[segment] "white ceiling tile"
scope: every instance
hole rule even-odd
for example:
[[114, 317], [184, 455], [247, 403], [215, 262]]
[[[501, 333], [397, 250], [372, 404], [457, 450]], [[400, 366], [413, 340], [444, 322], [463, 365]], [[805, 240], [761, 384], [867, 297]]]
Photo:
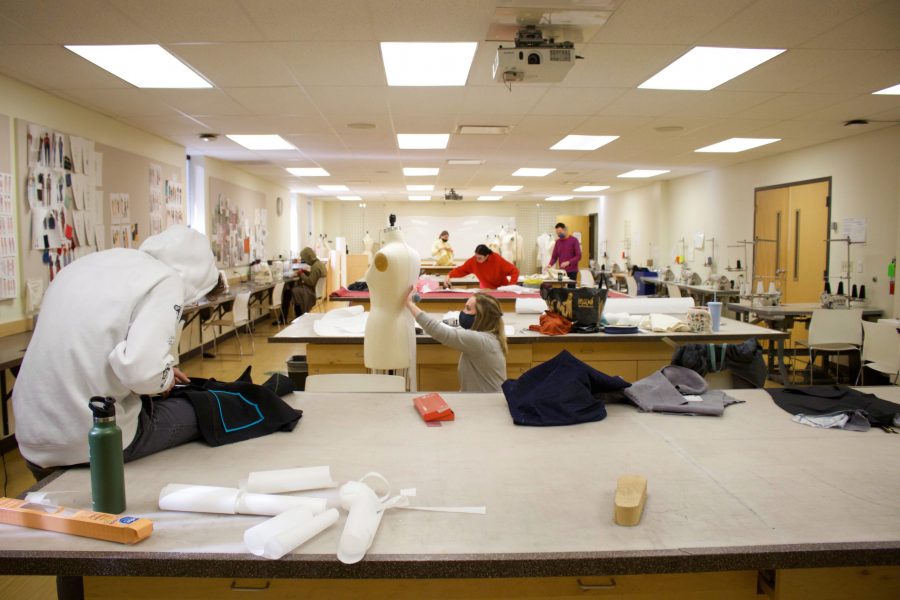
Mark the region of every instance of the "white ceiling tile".
[[442, 114], [414, 114], [396, 113], [392, 111], [392, 120], [395, 133], [452, 133], [455, 129], [457, 123], [455, 115]]
[[5, 44], [30, 44], [47, 43], [51, 41], [44, 37], [38, 32], [33, 31], [0, 15], [0, 40]]
[[736, 116], [743, 118], [750, 118], [786, 120], [796, 118], [815, 110], [827, 107], [840, 102], [852, 99], [856, 95], [840, 94], [787, 93], [776, 97], [770, 100], [736, 113]]
[[866, 64], [878, 57], [881, 51], [865, 50], [791, 49], [744, 74], [720, 86], [717, 90], [728, 91], [753, 91], [788, 92], [802, 89], [818, 80], [843, 71], [864, 68]]
[[394, 115], [456, 114], [459, 110], [466, 92], [465, 87], [389, 87], [387, 98], [390, 111]]
[[601, 109], [623, 95], [628, 90], [616, 88], [605, 89], [597, 88], [549, 88], [531, 112], [535, 115], [577, 115], [586, 117], [594, 115]]
[[123, 120], [139, 128], [170, 138], [177, 136], [182, 136], [201, 146], [201, 142], [190, 134], [196, 134], [207, 132], [208, 128], [205, 124], [178, 114], [171, 116], [152, 117], [148, 116], [130, 116]]
[[59, 44], [129, 44], [152, 43], [157, 41], [138, 24], [115, 8], [110, 6], [105, 0], [93, 0], [41, 2], [33, 0], [3, 0], [2, 9], [5, 17], [42, 36]]
[[59, 90], [65, 97], [85, 106], [91, 107], [107, 114], [122, 116], [174, 117], [178, 115], [177, 111], [163, 103], [149, 91], [135, 88], [117, 89], [81, 89]]
[[275, 52], [274, 46], [269, 44], [253, 43], [226, 44], [222, 43], [200, 43], [198, 44], [176, 44], [166, 45], [168, 49], [207, 78], [218, 87], [286, 86], [296, 84], [293, 74]]
[[614, 115], [656, 117], [668, 113], [678, 108], [689, 107], [691, 103], [696, 101], [697, 97], [705, 92], [638, 89], [632, 89], [605, 107], [598, 111], [598, 115]]
[[275, 44], [276, 51], [294, 75], [299, 85], [331, 85], [374, 86], [387, 84], [378, 42], [364, 42], [348, 41], [346, 42], [286, 42]]
[[725, 2], [718, 0], [643, 0], [639, 2], [627, 1], [618, 8], [596, 36], [592, 39], [592, 43], [617, 43], [694, 44], [700, 36], [718, 26], [729, 18], [751, 4], [753, 0], [729, 0]]
[[590, 44], [578, 49], [578, 53], [584, 56], [584, 60], [578, 60], [566, 79], [567, 85], [583, 87], [628, 88], [636, 87], [688, 51], [691, 46], [683, 45], [633, 44]]
[[321, 133], [327, 133], [332, 131], [330, 125], [322, 119], [313, 117], [281, 116], [230, 115], [225, 116], [204, 116], [200, 119], [207, 124], [216, 132], [234, 134], [262, 134], [275, 133], [283, 135], [294, 134]]
[[318, 115], [318, 110], [303, 91], [297, 86], [291, 87], [263, 87], [241, 88], [225, 88], [221, 90], [246, 109], [250, 114], [261, 115]]
[[796, 91], [826, 93], [845, 93], [856, 92], [862, 94], [870, 93], [886, 87], [900, 83], [900, 51], [894, 50], [880, 52], [864, 61], [849, 65], [832, 72], [827, 76], [798, 88]]
[[493, 83], [486, 85], [469, 85], [464, 88], [464, 99], [458, 108], [462, 114], [477, 113], [492, 115], [517, 114], [525, 114], [534, 107], [549, 88], [545, 86], [533, 87], [526, 85], [514, 85], [510, 90], [498, 83]]
[[110, 0], [111, 4], [159, 41], [163, 43], [194, 42], [237, 42], [262, 41], [264, 37], [235, 0], [154, 0], [150, 2], [143, 0]]
[[[850, 2], [846, 0], [758, 0], [722, 25], [699, 38], [698, 45], [713, 46], [768, 48], [787, 48], [797, 46], [845, 22], [880, 0], [865, 0]], [[817, 47], [835, 47], [821, 44]]]
[[692, 102], [674, 107], [663, 114], [667, 116], [700, 117], [712, 118], [727, 117], [746, 109], [778, 97], [780, 93], [756, 92], [732, 92], [719, 91], [715, 92], [699, 92]]
[[[807, 42], [804, 46], [817, 48], [900, 49], [900, 3], [895, 0], [868, 0], [863, 4], [868, 5], [878, 2], [875, 6], [863, 13], [843, 23], [837, 27]], [[832, 4], [852, 5], [861, 3], [840, 2], [840, 0], [832, 0]], [[824, 9], [817, 2], [814, 8], [817, 12]]]
[[528, 115], [517, 124], [514, 130], [514, 134], [518, 136], [530, 135], [541, 136], [547, 136], [548, 139], [557, 136], [550, 145], [579, 126], [585, 120], [584, 117], [567, 115]]
[[395, 0], [368, 0], [369, 11], [375, 34], [375, 39], [382, 41], [440, 41], [444, 42], [465, 41], [480, 41], [484, 39], [495, 10], [495, 3], [482, 0], [454, 0], [450, 2]]
[[335, 113], [348, 114], [386, 114], [388, 110], [388, 92], [386, 86], [340, 86], [321, 86], [305, 85], [304, 89], [311, 100], [317, 106], [319, 111], [326, 115]]
[[318, 0], [240, 0], [242, 6], [251, 19], [264, 34], [267, 40], [276, 41], [307, 40], [324, 41], [343, 40], [347, 41], [374, 40], [367, 3], [362, 0], [330, 0], [325, 2]]
[[244, 115], [249, 114], [247, 110], [231, 99], [222, 91], [214, 89], [165, 90], [153, 89], [151, 90], [143, 90], [146, 94], [151, 95], [167, 105], [172, 107], [181, 112], [190, 115]]
[[842, 123], [847, 120], [865, 118], [874, 118], [874, 115], [900, 106], [896, 96], [864, 94], [850, 100], [846, 100], [818, 110], [811, 110], [798, 117], [799, 120], [814, 120], [833, 121]]
[[43, 89], [112, 88], [131, 88], [132, 86], [62, 47], [54, 45], [0, 45], [0, 72]]

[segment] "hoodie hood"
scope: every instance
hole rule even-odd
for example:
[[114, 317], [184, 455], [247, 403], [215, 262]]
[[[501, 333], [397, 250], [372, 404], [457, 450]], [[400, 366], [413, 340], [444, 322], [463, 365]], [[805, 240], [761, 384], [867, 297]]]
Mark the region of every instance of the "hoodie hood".
[[317, 256], [312, 248], [306, 247], [301, 251], [300, 256], [302, 261], [307, 264], [311, 265], [318, 260]]
[[206, 295], [217, 283], [219, 275], [209, 241], [206, 236], [183, 225], [173, 225], [161, 233], [147, 238], [141, 245], [139, 249], [175, 270], [181, 277], [185, 290], [185, 303], [195, 302]]

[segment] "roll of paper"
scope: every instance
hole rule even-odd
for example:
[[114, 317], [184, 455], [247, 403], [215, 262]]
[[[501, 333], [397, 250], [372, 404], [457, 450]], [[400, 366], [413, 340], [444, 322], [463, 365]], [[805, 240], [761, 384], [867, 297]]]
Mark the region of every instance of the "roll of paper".
[[304, 507], [310, 510], [314, 516], [325, 511], [327, 507], [327, 500], [323, 498], [314, 498], [298, 496], [288, 496], [269, 494], [245, 493], [238, 498], [237, 512], [241, 514], [274, 516], [298, 507]]
[[254, 493], [279, 493], [317, 489], [338, 485], [332, 479], [330, 473], [330, 467], [326, 466], [311, 467], [277, 470], [250, 472], [247, 483], [247, 491]]
[[260, 524], [246, 530], [244, 534], [244, 542], [250, 552], [258, 556], [271, 559], [279, 559], [332, 525], [338, 520], [338, 511], [333, 508], [314, 516], [307, 507], [296, 507], [267, 520]]
[[547, 308], [547, 304], [542, 298], [516, 298], [515, 305], [515, 313], [520, 314], [542, 314]]
[[603, 309], [604, 314], [608, 313], [648, 314], [652, 313], [675, 314], [684, 314], [695, 305], [692, 297], [682, 297], [680, 298], [608, 298]]
[[362, 560], [372, 543], [382, 518], [384, 511], [379, 510], [380, 502], [372, 489], [364, 483], [358, 482], [349, 482], [341, 488], [341, 496], [342, 506], [349, 511], [339, 543], [337, 554], [338, 559], [345, 564], [353, 564]]
[[161, 490], [158, 503], [161, 510], [213, 513], [220, 514], [236, 514], [238, 502], [241, 491], [236, 488], [181, 484], [168, 484]]

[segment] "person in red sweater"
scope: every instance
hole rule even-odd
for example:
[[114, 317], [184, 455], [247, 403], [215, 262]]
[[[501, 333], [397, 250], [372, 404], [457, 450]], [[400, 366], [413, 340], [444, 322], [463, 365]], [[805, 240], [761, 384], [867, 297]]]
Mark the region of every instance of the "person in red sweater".
[[447, 284], [449, 288], [451, 278], [460, 277], [474, 273], [478, 279], [481, 288], [496, 289], [502, 286], [518, 284], [519, 272], [514, 265], [495, 253], [485, 245], [481, 244], [476, 247], [474, 255], [460, 266], [450, 271], [447, 277]]

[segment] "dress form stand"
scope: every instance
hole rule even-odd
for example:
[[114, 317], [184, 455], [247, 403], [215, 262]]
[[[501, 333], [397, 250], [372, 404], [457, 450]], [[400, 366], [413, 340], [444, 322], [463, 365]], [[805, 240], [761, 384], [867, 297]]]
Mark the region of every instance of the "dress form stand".
[[373, 256], [373, 245], [374, 243], [367, 230], [365, 234], [362, 241], [364, 246], [364, 253], [367, 258], [367, 264], [371, 265], [372, 260]]
[[407, 245], [399, 227], [393, 226], [394, 219], [392, 214], [391, 226], [384, 230], [384, 245], [374, 256], [366, 275], [370, 296], [371, 311], [366, 324], [364, 340], [364, 364], [369, 369], [380, 371], [407, 369], [411, 391], [416, 389], [415, 372], [415, 332], [412, 318], [404, 304], [410, 288], [416, 282], [420, 267], [420, 258], [417, 252]]
[[536, 241], [537, 249], [537, 257], [541, 273], [545, 273], [548, 268], [548, 263], [552, 254], [552, 249], [554, 245], [554, 241], [551, 235], [547, 233], [543, 233], [538, 236]]

